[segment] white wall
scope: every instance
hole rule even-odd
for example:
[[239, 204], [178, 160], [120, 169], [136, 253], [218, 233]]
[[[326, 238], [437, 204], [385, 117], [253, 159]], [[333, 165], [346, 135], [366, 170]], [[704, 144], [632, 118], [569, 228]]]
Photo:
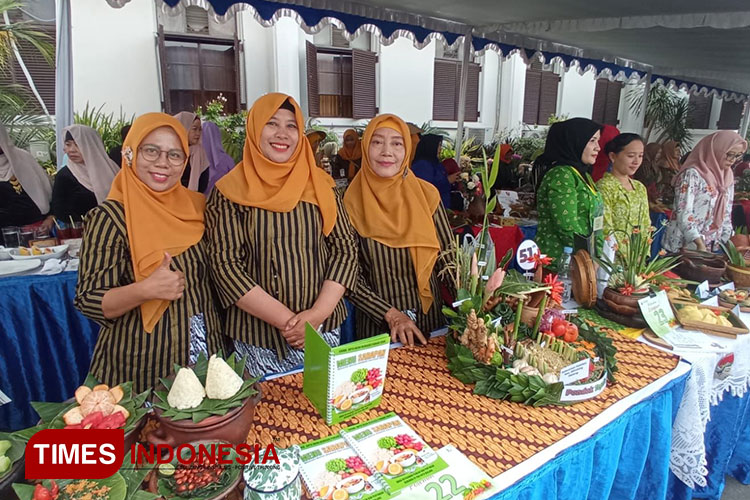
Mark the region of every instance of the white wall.
[[559, 87], [557, 113], [558, 117], [567, 115], [568, 118], [582, 117], [591, 119], [592, 115], [596, 82], [593, 70], [580, 75], [577, 67], [572, 67], [562, 73]]
[[[478, 125], [485, 129], [485, 142], [491, 143], [495, 128], [498, 92], [500, 58], [496, 52], [486, 50], [481, 62], [482, 66], [482, 70], [480, 74], [480, 116]], [[467, 126], [474, 126], [474, 123]]]
[[388, 46], [380, 45], [379, 70], [380, 77], [378, 82], [379, 106], [381, 113], [395, 113], [405, 120], [419, 125], [432, 119], [432, 109], [434, 74], [435, 40], [421, 50], [414, 48], [412, 41], [403, 37], [395, 40], [393, 44]]
[[525, 86], [526, 65], [517, 53], [499, 63], [500, 79], [499, 105], [497, 109], [497, 118], [496, 129], [500, 132], [507, 132], [511, 131], [520, 136], [523, 125], [523, 113]]
[[260, 97], [265, 94], [274, 91], [274, 60], [273, 55], [274, 37], [273, 28], [264, 27], [254, 19], [250, 11], [242, 11], [238, 14], [240, 18], [239, 24], [244, 53], [244, 68], [245, 98], [248, 108]]
[[119, 114], [121, 108], [126, 116], [161, 110], [161, 102], [159, 88], [159, 75], [156, 54], [156, 19], [153, 2], [147, 1], [128, 2], [123, 8], [116, 9], [101, 0], [75, 0], [71, 6], [74, 111], [82, 111], [87, 104], [97, 107], [104, 105], [104, 111]]
[[275, 64], [274, 71], [274, 91], [285, 93], [292, 96], [300, 103], [301, 100], [300, 53], [301, 38], [303, 33], [296, 21], [290, 18], [281, 17], [273, 27], [273, 51]]

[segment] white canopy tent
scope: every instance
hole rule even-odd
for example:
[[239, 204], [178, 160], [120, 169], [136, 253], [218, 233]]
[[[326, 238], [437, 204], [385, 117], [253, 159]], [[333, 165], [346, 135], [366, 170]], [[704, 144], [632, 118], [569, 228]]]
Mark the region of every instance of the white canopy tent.
[[[234, 0], [164, 0], [164, 10], [195, 5], [209, 9], [219, 18], [228, 18], [241, 9], [254, 9], [256, 20], [269, 26], [282, 16], [296, 17], [305, 31], [314, 32], [331, 23], [345, 29], [348, 36], [354, 37], [364, 30], [378, 33], [386, 45], [399, 36], [409, 36], [418, 47], [426, 45], [433, 37], [441, 37], [451, 45], [462, 39], [468, 41], [463, 46], [465, 58], [473, 50], [496, 50], [505, 57], [517, 52], [526, 60], [539, 56], [548, 63], [555, 59], [568, 67], [577, 66], [581, 72], [595, 67], [598, 76], [612, 79], [646, 81], [648, 87], [653, 81], [692, 92], [746, 102], [742, 131], [747, 132], [749, 120], [747, 97], [750, 92], [750, 51], [742, 50], [750, 45], [750, 12], [746, 0], [726, 0], [711, 3], [695, 0], [670, 1], [660, 0], [622, 2], [613, 0], [590, 1], [586, 0], [461, 0], [370, 0], [366, 3], [341, 0], [238, 1]], [[463, 136], [463, 115], [467, 73], [461, 78], [457, 141]], [[107, 0], [113, 7], [120, 7], [132, 0]]]

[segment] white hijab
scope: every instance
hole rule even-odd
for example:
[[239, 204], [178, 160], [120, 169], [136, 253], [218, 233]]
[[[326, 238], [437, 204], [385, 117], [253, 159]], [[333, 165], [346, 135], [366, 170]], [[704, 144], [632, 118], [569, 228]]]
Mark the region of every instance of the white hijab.
[[24, 190], [38, 207], [41, 213], [45, 215], [49, 213], [50, 202], [52, 191], [50, 179], [44, 170], [29, 152], [14, 146], [4, 126], [0, 122], [0, 148], [3, 152], [0, 156], [0, 181], [9, 181], [14, 175]]
[[63, 142], [69, 131], [84, 160], [83, 164], [76, 163], [68, 159], [68, 168], [81, 185], [95, 194], [98, 204], [106, 199], [115, 176], [120, 168], [109, 158], [103, 144], [102, 140], [97, 131], [87, 126], [75, 124], [65, 128], [63, 132]]

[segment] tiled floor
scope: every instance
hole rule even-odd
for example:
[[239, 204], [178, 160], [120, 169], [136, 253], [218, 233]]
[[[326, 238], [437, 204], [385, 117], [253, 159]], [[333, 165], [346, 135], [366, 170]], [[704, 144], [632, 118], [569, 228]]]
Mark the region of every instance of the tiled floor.
[[750, 499], [750, 485], [744, 485], [733, 478], [727, 475], [727, 482], [721, 500], [746, 500]]

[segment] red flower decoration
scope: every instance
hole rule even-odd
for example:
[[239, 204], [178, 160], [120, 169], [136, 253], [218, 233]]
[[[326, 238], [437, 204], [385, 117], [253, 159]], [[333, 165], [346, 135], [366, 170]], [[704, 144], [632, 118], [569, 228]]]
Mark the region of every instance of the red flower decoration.
[[628, 284], [626, 285], [620, 289], [620, 294], [628, 296], [632, 295], [635, 289], [634, 289], [633, 285]]
[[544, 256], [539, 252], [541, 251], [537, 251], [533, 258], [536, 267], [549, 265], [552, 261], [553, 260], [549, 257], [545, 255]]
[[551, 287], [551, 288], [548, 292], [553, 301], [554, 301], [558, 304], [562, 304], [562, 294], [564, 290], [564, 286], [562, 282], [558, 280], [558, 274], [547, 274], [543, 279], [543, 283]]

